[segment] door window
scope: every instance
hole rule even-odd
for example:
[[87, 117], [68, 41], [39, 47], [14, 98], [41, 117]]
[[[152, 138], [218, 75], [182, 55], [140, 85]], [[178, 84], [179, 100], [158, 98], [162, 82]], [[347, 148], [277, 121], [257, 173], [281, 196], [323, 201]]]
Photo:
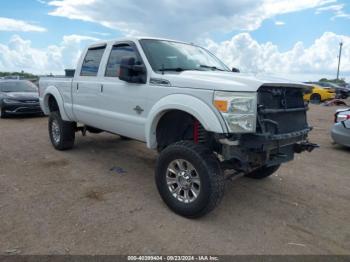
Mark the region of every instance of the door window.
[[105, 46], [102, 47], [92, 48], [88, 50], [88, 51], [83, 62], [80, 76], [97, 76], [98, 71], [100, 64], [105, 48]]
[[119, 77], [120, 66], [122, 58], [127, 57], [131, 57], [135, 58], [135, 64], [137, 65], [141, 65], [142, 63], [140, 59], [138, 54], [133, 47], [127, 44], [123, 44], [119, 45], [113, 46], [107, 65], [105, 76], [108, 77]]

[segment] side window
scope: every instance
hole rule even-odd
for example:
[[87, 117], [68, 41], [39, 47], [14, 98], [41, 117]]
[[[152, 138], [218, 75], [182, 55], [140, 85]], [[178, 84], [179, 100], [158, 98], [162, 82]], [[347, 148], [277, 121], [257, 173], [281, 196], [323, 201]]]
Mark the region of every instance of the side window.
[[101, 47], [95, 48], [92, 48], [88, 50], [82, 65], [82, 67], [80, 75], [83, 76], [97, 76], [98, 71], [103, 54], [105, 50], [105, 46]]
[[135, 59], [136, 64], [140, 65], [142, 63], [137, 53], [132, 46], [131, 46], [127, 44], [121, 44], [119, 45], [113, 46], [110, 55], [107, 65], [105, 76], [108, 77], [119, 77], [119, 73], [121, 61], [123, 57], [134, 57]]

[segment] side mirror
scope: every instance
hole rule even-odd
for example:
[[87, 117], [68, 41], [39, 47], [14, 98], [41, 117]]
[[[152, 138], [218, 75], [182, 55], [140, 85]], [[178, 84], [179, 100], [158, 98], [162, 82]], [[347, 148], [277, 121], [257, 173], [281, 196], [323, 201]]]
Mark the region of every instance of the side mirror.
[[135, 58], [133, 57], [123, 57], [121, 60], [119, 76], [119, 79], [130, 83], [146, 83], [146, 69], [144, 65], [136, 65], [135, 62]]
[[239, 73], [240, 73], [240, 70], [237, 68], [233, 67], [232, 70], [232, 72]]

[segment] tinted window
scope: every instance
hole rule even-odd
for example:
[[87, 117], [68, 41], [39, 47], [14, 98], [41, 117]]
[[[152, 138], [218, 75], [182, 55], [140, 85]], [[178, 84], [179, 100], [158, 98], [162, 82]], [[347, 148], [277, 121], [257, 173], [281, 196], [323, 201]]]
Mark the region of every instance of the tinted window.
[[81, 72], [81, 76], [97, 76], [98, 71], [100, 64], [105, 48], [105, 46], [103, 47], [101, 47], [89, 49], [87, 53], [83, 62]]
[[36, 92], [38, 91], [36, 86], [32, 83], [28, 81], [6, 81], [4, 82], [0, 82], [0, 91], [3, 92]]
[[142, 63], [140, 60], [138, 55], [132, 46], [125, 44], [121, 45], [113, 46], [107, 65], [105, 76], [110, 77], [118, 77], [120, 68], [121, 61], [123, 57], [131, 57], [135, 58], [135, 63], [139, 65]]

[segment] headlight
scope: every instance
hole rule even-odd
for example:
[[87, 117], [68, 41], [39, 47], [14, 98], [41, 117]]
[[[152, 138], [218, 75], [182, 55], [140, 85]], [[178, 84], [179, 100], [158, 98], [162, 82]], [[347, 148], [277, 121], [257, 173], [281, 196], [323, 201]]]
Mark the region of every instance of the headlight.
[[12, 104], [21, 103], [20, 101], [13, 99], [7, 98], [6, 97], [3, 101], [8, 104]]
[[241, 92], [229, 92], [217, 91], [214, 95], [214, 106], [220, 111], [228, 126], [230, 132], [237, 133], [251, 133], [255, 132], [256, 128], [257, 101], [257, 93]]

